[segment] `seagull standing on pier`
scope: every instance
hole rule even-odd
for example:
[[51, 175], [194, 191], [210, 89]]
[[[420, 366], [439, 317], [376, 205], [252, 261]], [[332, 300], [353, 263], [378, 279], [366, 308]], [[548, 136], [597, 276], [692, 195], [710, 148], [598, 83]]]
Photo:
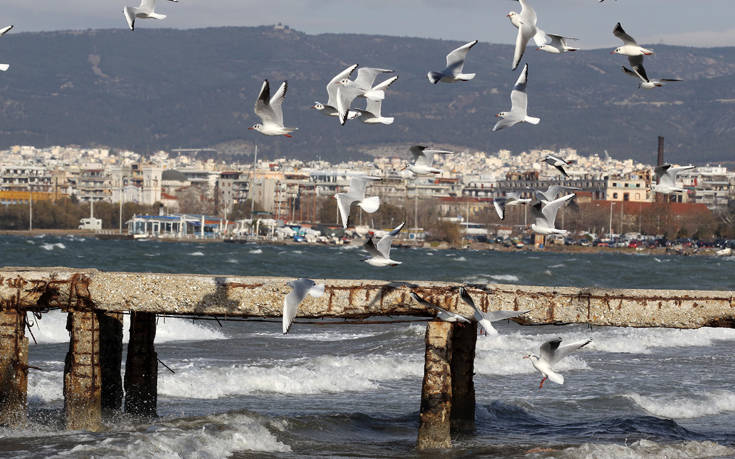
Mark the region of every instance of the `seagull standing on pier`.
[[571, 353], [583, 347], [593, 341], [589, 339], [561, 346], [562, 338], [560, 337], [543, 343], [540, 347], [540, 356], [533, 354], [526, 355], [522, 358], [530, 360], [535, 369], [542, 373], [543, 377], [539, 386], [540, 390], [543, 386], [544, 382], [548, 379], [557, 384], [564, 385], [564, 376], [553, 371], [553, 365]]
[[306, 278], [301, 278], [287, 283], [293, 290], [284, 298], [283, 309], [283, 319], [282, 326], [283, 334], [287, 334], [291, 327], [299, 306], [307, 294], [316, 297], [321, 297], [324, 292], [324, 284], [317, 285], [314, 281]]
[[519, 311], [492, 311], [484, 312], [476, 306], [472, 298], [464, 287], [460, 287], [459, 291], [461, 299], [467, 304], [473, 308], [474, 313], [474, 317], [484, 331], [486, 335], [497, 335], [498, 333], [496, 329], [492, 326], [492, 322], [508, 319], [522, 315], [530, 311], [531, 310]]
[[293, 137], [289, 134], [299, 129], [297, 128], [284, 127], [283, 113], [282, 106], [284, 101], [288, 86], [285, 80], [271, 99], [270, 94], [270, 88], [267, 78], [263, 83], [258, 98], [255, 103], [254, 107], [254, 111], [257, 116], [261, 118], [262, 123], [257, 123], [247, 129], [257, 131], [265, 135], [272, 136], [277, 136], [282, 135], [286, 137]]
[[472, 322], [465, 317], [461, 315], [447, 310], [427, 301], [420, 297], [415, 293], [411, 292], [410, 294], [413, 299], [423, 306], [430, 309], [437, 311], [436, 318], [446, 322], [454, 323], [458, 322], [470, 324]]

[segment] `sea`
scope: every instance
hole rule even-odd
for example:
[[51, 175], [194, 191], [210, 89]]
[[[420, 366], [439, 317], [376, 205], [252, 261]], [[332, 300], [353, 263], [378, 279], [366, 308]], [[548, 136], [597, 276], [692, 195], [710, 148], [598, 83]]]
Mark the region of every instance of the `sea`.
[[[718, 327], [694, 330], [611, 328], [577, 325], [524, 327], [510, 321], [497, 324], [498, 336], [478, 336], [474, 379], [477, 399], [475, 432], [454, 437], [452, 450], [421, 453], [416, 450], [423, 365], [425, 322], [353, 325], [332, 321], [298, 321], [287, 335], [282, 335], [280, 322], [218, 322], [159, 317], [155, 344], [158, 356], [171, 370], [158, 366], [158, 419], [142, 422], [120, 415], [108, 420], [102, 432], [66, 431], [63, 427], [63, 361], [69, 343], [63, 313], [49, 312], [33, 322], [28, 390], [29, 424], [20, 430], [0, 428], [0, 457], [26, 458], [47, 457], [70, 458], [115, 457], [154, 458], [430, 457], [631, 458], [735, 457], [735, 330]], [[669, 289], [735, 290], [735, 258], [604, 253], [582, 254], [393, 248], [392, 257], [403, 264], [392, 268], [374, 268], [362, 262], [365, 255], [359, 247], [285, 246], [245, 244], [147, 241], [102, 241], [85, 237], [40, 235], [32, 237], [0, 236], [0, 266], [61, 266], [126, 271], [391, 280], [414, 280], [531, 285]], [[540, 375], [523, 356], [554, 336], [569, 341], [592, 338], [593, 342], [556, 366], [566, 379], [564, 386], [548, 382], [539, 390]]]

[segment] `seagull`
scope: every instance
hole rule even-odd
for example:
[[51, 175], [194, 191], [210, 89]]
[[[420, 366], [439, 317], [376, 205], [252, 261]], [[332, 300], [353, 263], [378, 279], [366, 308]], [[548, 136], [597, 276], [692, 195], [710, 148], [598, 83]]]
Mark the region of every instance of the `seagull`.
[[[328, 116], [338, 116], [339, 114], [337, 107], [338, 88], [339, 88], [338, 82], [349, 77], [358, 66], [357, 63], [348, 67], [330, 80], [326, 87], [328, 96], [328, 100], [326, 104], [323, 104], [317, 101], [314, 104], [311, 108], [315, 109]], [[360, 116], [360, 112], [351, 110], [347, 113], [347, 120], [350, 120]]]
[[[382, 107], [382, 101], [378, 100], [367, 99], [365, 109], [361, 110], [355, 110], [359, 113], [361, 122], [368, 124], [380, 124], [389, 125], [394, 123], [394, 117], [383, 117], [381, 113]], [[388, 79], [374, 87], [373, 90], [385, 90], [394, 82], [398, 79], [398, 75]]]
[[450, 154], [453, 152], [442, 150], [429, 149], [428, 147], [420, 145], [415, 145], [409, 148], [415, 162], [407, 167], [408, 170], [417, 175], [441, 174], [443, 170], [433, 167], [433, 160], [434, 154]]
[[367, 67], [363, 67], [358, 70], [357, 78], [353, 81], [346, 77], [337, 82], [338, 87], [337, 94], [337, 108], [339, 115], [340, 122], [343, 126], [346, 121], [351, 105], [355, 98], [362, 97], [379, 102], [385, 98], [385, 94], [384, 89], [371, 87], [375, 80], [380, 73], [392, 73], [392, 70]]
[[527, 204], [531, 202], [531, 199], [522, 199], [517, 193], [513, 192], [508, 192], [505, 197], [499, 197], [493, 199], [493, 204], [496, 211], [500, 219], [503, 220], [505, 219], [505, 208], [508, 206], [513, 206], [521, 204]]
[[[14, 28], [13, 24], [0, 29], [0, 37], [4, 35]], [[3, 72], [7, 71], [10, 67], [8, 64], [0, 64], [0, 71], [4, 71]]]
[[536, 196], [542, 198], [539, 200], [544, 200], [550, 202], [556, 199], [563, 190], [575, 190], [579, 191], [581, 188], [569, 186], [559, 185], [551, 185], [546, 191], [536, 190], [535, 192]]
[[565, 160], [553, 155], [548, 155], [544, 158], [544, 162], [554, 167], [562, 173], [565, 177], [569, 177], [563, 166], [567, 166], [570, 164]]
[[[136, 18], [147, 19], [157, 19], [161, 20], [166, 18], [167, 15], [155, 13], [155, 0], [141, 0], [139, 7], [132, 7], [128, 6], [123, 9], [124, 15], [131, 31], [134, 30]], [[168, 0], [172, 2], [178, 2], [178, 0]]]
[[680, 167], [674, 167], [670, 164], [665, 164], [655, 168], [654, 172], [657, 179], [659, 179], [659, 183], [650, 185], [653, 192], [664, 194], [670, 194], [674, 192], [683, 192], [684, 188], [676, 186], [676, 179], [678, 174], [684, 171], [693, 169], [696, 167], [692, 165]]
[[470, 49], [478, 43], [478, 40], [475, 40], [459, 47], [449, 53], [446, 57], [446, 68], [440, 72], [430, 72], [426, 75], [431, 83], [436, 84], [439, 82], [452, 83], [460, 81], [468, 81], [474, 79], [476, 75], [475, 73], [469, 74], [462, 73], [466, 57]]
[[669, 79], [670, 78], [654, 79], [652, 80], [648, 78], [642, 65], [638, 65], [638, 71], [632, 70], [622, 65], [623, 72], [630, 76], [640, 79], [639, 88], [644, 89], [652, 89], [657, 87], [661, 87], [667, 82], [679, 82], [683, 80], [677, 78]]
[[562, 385], [564, 384], [564, 377], [553, 370], [553, 365], [571, 353], [583, 347], [592, 342], [592, 339], [588, 339], [561, 346], [562, 338], [559, 337], [544, 343], [540, 346], [540, 357], [534, 354], [525, 355], [523, 359], [529, 359], [534, 367], [544, 376], [538, 388], [541, 389], [547, 378], [553, 382]]
[[512, 126], [521, 122], [524, 122], [536, 125], [540, 123], [540, 118], [527, 116], [527, 108], [528, 100], [526, 91], [528, 68], [527, 63], [516, 82], [511, 94], [511, 99], [512, 107], [510, 112], [501, 112], [496, 115], [500, 119], [493, 128], [493, 132]]
[[283, 315], [282, 330], [283, 334], [287, 334], [297, 313], [298, 307], [307, 294], [316, 297], [321, 297], [324, 293], [324, 284], [317, 285], [312, 279], [301, 278], [287, 283], [293, 290], [284, 298], [283, 309]]
[[437, 311], [436, 318], [446, 322], [454, 323], [459, 322], [471, 324], [471, 321], [465, 317], [456, 313], [447, 310], [427, 301], [420, 297], [415, 293], [411, 292], [410, 294], [413, 299], [426, 308], [433, 309]]
[[[653, 50], [644, 48], [638, 45], [634, 39], [623, 30], [620, 22], [618, 22], [613, 32], [614, 35], [623, 41], [623, 46], [617, 48], [610, 53], [613, 54], [621, 54], [629, 57], [630, 64], [635, 69], [637, 65], [641, 65], [643, 60], [642, 55], [650, 55], [654, 54]], [[639, 57], [639, 60], [630, 59], [632, 57]]]
[[334, 196], [337, 201], [339, 211], [343, 224], [343, 228], [347, 229], [350, 212], [350, 207], [353, 202], [358, 202], [358, 206], [368, 213], [373, 213], [378, 210], [380, 203], [379, 196], [365, 198], [366, 189], [368, 181], [381, 180], [377, 177], [361, 176], [359, 177], [352, 177], [350, 180], [349, 191], [346, 193], [338, 193]]
[[537, 202], [532, 208], [532, 212], [535, 218], [535, 223], [531, 225], [531, 229], [535, 232], [542, 235], [559, 234], [566, 236], [569, 232], [565, 230], [560, 230], [555, 228], [555, 221], [559, 208], [563, 206], [566, 202], [574, 198], [575, 194], [570, 194], [560, 198], [547, 203], [547, 201]]
[[391, 266], [396, 266], [402, 263], [401, 262], [390, 259], [390, 251], [392, 241], [405, 225], [405, 221], [389, 233], [385, 235], [375, 244], [372, 237], [370, 237], [363, 247], [366, 250], [373, 256], [362, 261], [364, 261], [372, 266], [380, 267]]
[[577, 40], [576, 38], [566, 37], [560, 35], [550, 34], [545, 34], [550, 40], [550, 42], [539, 47], [537, 49], [545, 52], [555, 54], [561, 54], [561, 53], [577, 51], [580, 48], [569, 47], [566, 41], [569, 40]]
[[464, 302], [473, 308], [474, 312], [474, 317], [485, 332], [486, 335], [498, 335], [496, 329], [492, 326], [492, 322], [508, 319], [522, 315], [530, 311], [531, 310], [521, 311], [492, 311], [484, 312], [476, 306], [472, 298], [464, 287], [460, 287], [459, 292], [461, 297]]
[[516, 40], [512, 70], [516, 70], [525, 51], [528, 42], [533, 38], [538, 47], [545, 45], [548, 41], [545, 34], [542, 30], [537, 28], [537, 16], [535, 11], [528, 4], [526, 0], [518, 0], [522, 8], [520, 14], [515, 12], [510, 12], [507, 16], [513, 25], [518, 28]]
[[299, 129], [284, 127], [282, 106], [287, 90], [287, 83], [285, 80], [271, 99], [270, 94], [270, 89], [268, 80], [266, 78], [261, 88], [259, 96], [255, 103], [254, 108], [255, 114], [262, 119], [262, 123], [255, 123], [249, 130], [255, 130], [265, 135], [272, 136], [282, 135], [286, 137], [293, 137], [289, 134]]

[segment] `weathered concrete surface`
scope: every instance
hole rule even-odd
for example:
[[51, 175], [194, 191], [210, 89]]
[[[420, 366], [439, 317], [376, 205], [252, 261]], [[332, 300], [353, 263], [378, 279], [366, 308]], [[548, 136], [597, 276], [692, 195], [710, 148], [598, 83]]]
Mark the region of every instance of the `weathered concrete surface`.
[[[288, 293], [287, 278], [184, 275], [141, 273], [111, 273], [63, 268], [17, 269], [7, 268], [0, 270], [0, 309], [16, 308], [29, 309], [59, 308], [66, 309], [82, 300], [87, 301], [97, 309], [112, 312], [138, 311], [155, 313], [253, 317], [281, 317], [282, 297]], [[594, 289], [565, 287], [541, 287], [489, 284], [472, 286], [468, 290], [482, 310], [531, 309], [520, 321], [529, 324], [569, 323], [587, 323], [604, 326], [698, 328], [704, 326], [732, 326], [735, 322], [735, 292], [727, 291]], [[448, 309], [470, 316], [472, 311], [458, 299], [457, 284], [438, 282], [393, 283], [378, 281], [314, 279], [326, 285], [325, 294], [322, 298], [306, 297], [299, 310], [299, 317], [326, 317], [359, 318], [375, 315], [402, 315], [433, 316], [432, 312], [423, 309], [410, 298], [409, 292], [413, 290], [423, 297]]]
[[101, 378], [101, 402], [103, 415], [112, 416], [122, 409], [123, 387], [121, 371], [121, 367], [123, 344], [123, 313], [109, 313], [101, 311], [97, 313], [100, 329], [100, 356]]
[[64, 377], [64, 389], [66, 424], [67, 430], [81, 430], [96, 431], [101, 428], [101, 376], [99, 346], [99, 320], [96, 312], [92, 311], [86, 312], [77, 311], [68, 313], [67, 328], [70, 333], [70, 343], [65, 362]]
[[130, 320], [130, 335], [126, 363], [126, 371], [124, 380], [125, 390], [125, 412], [137, 416], [150, 418], [157, 415], [157, 374], [158, 366], [157, 355], [154, 349], [154, 342], [156, 330], [156, 319], [155, 314], [142, 312], [132, 312]]
[[427, 323], [427, 327], [425, 339], [426, 346], [424, 376], [422, 386], [420, 413], [420, 421], [417, 444], [417, 449], [424, 450], [447, 448], [451, 448], [451, 423], [452, 389], [451, 364], [452, 356], [452, 341], [453, 327], [451, 323], [439, 321], [432, 321]]
[[452, 334], [451, 381], [452, 385], [451, 428], [452, 433], [470, 433], [474, 431], [475, 425], [475, 394], [473, 378], [474, 374], [474, 365], [477, 336], [477, 322], [470, 324], [454, 324]]
[[28, 340], [25, 336], [25, 312], [10, 311], [0, 311], [0, 426], [18, 426], [24, 424], [26, 419], [28, 356]]

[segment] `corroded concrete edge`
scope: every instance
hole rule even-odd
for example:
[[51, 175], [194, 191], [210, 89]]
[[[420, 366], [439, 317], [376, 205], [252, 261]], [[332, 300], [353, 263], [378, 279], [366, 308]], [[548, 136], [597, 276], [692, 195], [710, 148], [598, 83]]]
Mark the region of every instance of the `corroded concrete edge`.
[[[104, 272], [63, 268], [0, 270], [0, 310], [61, 308], [65, 310], [94, 309], [115, 312], [135, 311], [162, 314], [245, 317], [280, 317], [283, 299], [290, 289], [287, 285], [291, 278]], [[484, 310], [530, 310], [519, 320], [525, 324], [576, 323], [611, 326], [694, 328], [705, 326], [732, 326], [735, 321], [735, 292], [725, 291], [592, 289], [567, 287], [547, 287], [489, 284], [468, 287], [476, 304]], [[441, 306], [468, 316], [472, 315], [471, 309], [459, 300], [457, 288], [460, 284], [441, 282], [390, 282], [374, 280], [351, 280], [313, 279], [326, 285], [325, 294], [321, 298], [306, 297], [299, 309], [299, 317], [365, 318], [370, 316], [401, 315], [430, 316], [434, 314], [420, 307], [408, 295], [412, 291]]]

